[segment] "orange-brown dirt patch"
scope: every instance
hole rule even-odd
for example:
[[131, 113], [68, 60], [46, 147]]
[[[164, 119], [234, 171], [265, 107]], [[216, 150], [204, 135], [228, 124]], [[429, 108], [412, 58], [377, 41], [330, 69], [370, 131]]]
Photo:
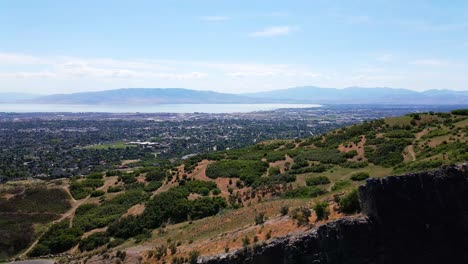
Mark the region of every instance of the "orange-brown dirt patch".
[[269, 167], [279, 167], [281, 173], [283, 173], [285, 172], [287, 168], [285, 167], [289, 166], [294, 163], [294, 160], [290, 157], [287, 155], [285, 155], [285, 159], [269, 163]]
[[403, 153], [404, 161], [407, 162], [415, 161], [416, 160], [416, 156], [415, 154], [413, 145], [408, 145], [403, 151]]
[[366, 138], [363, 134], [361, 137], [360, 143], [359, 141], [358, 144], [353, 143], [355, 142], [350, 142], [345, 145], [341, 144], [338, 146], [338, 150], [341, 152], [347, 152], [355, 150], [358, 154], [350, 160], [357, 161], [363, 161], [367, 160], [365, 157], [364, 146], [366, 142]]
[[197, 180], [208, 181], [212, 181], [214, 180], [206, 176], [206, 170], [208, 165], [213, 163], [216, 161], [204, 160], [198, 163], [198, 164], [195, 168], [192, 173], [187, 175], [188, 178], [192, 178]]
[[145, 205], [143, 204], [136, 204], [128, 209], [126, 213], [122, 215], [122, 217], [133, 216], [137, 216], [143, 214], [143, 213], [145, 209]]
[[103, 227], [101, 228], [97, 228], [84, 233], [81, 238], [83, 239], [86, 238], [95, 233], [105, 232], [107, 229], [107, 227]]

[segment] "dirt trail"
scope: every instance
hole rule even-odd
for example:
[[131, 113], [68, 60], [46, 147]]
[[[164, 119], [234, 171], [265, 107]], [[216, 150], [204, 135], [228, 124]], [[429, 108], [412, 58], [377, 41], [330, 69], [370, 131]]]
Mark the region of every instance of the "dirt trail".
[[[70, 223], [69, 227], [71, 228], [73, 225], [73, 219], [75, 215], [76, 209], [81, 205], [85, 203], [90, 197], [91, 196], [87, 196], [86, 198], [79, 200], [74, 199], [69, 189], [69, 185], [63, 187], [64, 190], [70, 195], [71, 203], [71, 207], [68, 211], [61, 215], [61, 217], [53, 222], [54, 223], [58, 223], [68, 218], [70, 218]], [[38, 242], [41, 238], [48, 230], [46, 230], [32, 243], [30, 247], [27, 248], [24, 252], [19, 255], [19, 258], [23, 258], [26, 257], [29, 252], [36, 246]], [[104, 185], [96, 189], [101, 190], [107, 190], [108, 187], [116, 181], [118, 177], [107, 177], [106, 176]]]
[[345, 153], [351, 151], [355, 150], [358, 154], [354, 157], [353, 156], [352, 160], [357, 162], [358, 161], [365, 160], [363, 161], [368, 160], [365, 158], [364, 145], [366, 144], [366, 140], [367, 140], [365, 135], [362, 135], [361, 138], [360, 142], [358, 142], [358, 144], [353, 143], [355, 142], [350, 142], [345, 145], [341, 144], [338, 146], [338, 150]]
[[416, 160], [416, 156], [415, 154], [413, 145], [409, 145], [408, 147], [408, 151], [412, 159], [412, 161], [415, 161]]
[[[72, 220], [74, 216], [76, 209], [82, 204], [89, 198], [89, 196], [79, 201], [75, 200], [70, 194], [72, 207], [66, 212], [58, 219], [52, 222], [54, 223], [58, 223], [64, 220], [69, 217], [70, 217], [70, 228], [72, 225]], [[48, 230], [45, 230], [39, 237], [22, 253], [19, 256], [20, 259], [25, 258], [30, 251], [36, 246], [38, 242], [42, 237]], [[70, 193], [68, 189], [68, 187], [63, 187], [66, 188], [68, 193]]]

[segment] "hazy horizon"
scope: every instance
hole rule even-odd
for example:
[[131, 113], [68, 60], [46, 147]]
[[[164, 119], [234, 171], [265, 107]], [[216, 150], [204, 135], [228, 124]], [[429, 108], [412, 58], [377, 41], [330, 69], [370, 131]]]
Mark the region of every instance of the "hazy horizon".
[[14, 92], [38, 94], [68, 93], [109, 90], [121, 88], [153, 88], [174, 87], [232, 93], [258, 92], [302, 86], [334, 87], [341, 88], [354, 86], [403, 88], [418, 91], [436, 89], [468, 91], [468, 2], [409, 1], [341, 1], [337, 3], [326, 1], [207, 1], [186, 1], [175, 4], [170, 1], [83, 1], [77, 2], [45, 0], [41, 1], [1, 1], [0, 6], [0, 82], [0, 92]]

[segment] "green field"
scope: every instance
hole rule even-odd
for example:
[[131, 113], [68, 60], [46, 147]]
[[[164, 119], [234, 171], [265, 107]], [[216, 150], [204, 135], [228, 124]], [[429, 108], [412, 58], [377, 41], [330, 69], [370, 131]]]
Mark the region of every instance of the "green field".
[[95, 145], [93, 145], [84, 147], [84, 149], [94, 149], [98, 150], [109, 149], [123, 149], [127, 147], [136, 147], [136, 145], [129, 145], [122, 141], [118, 142], [110, 143]]

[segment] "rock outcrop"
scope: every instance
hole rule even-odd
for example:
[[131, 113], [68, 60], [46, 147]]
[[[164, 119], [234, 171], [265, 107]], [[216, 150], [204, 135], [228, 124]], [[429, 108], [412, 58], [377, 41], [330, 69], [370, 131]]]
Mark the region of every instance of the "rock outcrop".
[[468, 164], [444, 167], [436, 171], [411, 174], [400, 176], [392, 176], [381, 179], [370, 179], [359, 190], [363, 215], [340, 219], [323, 225], [300, 236], [289, 236], [277, 239], [269, 243], [223, 255], [205, 258], [200, 261], [207, 264], [242, 263], [269, 264], [304, 263], [367, 263], [371, 264], [394, 263], [468, 263]]

